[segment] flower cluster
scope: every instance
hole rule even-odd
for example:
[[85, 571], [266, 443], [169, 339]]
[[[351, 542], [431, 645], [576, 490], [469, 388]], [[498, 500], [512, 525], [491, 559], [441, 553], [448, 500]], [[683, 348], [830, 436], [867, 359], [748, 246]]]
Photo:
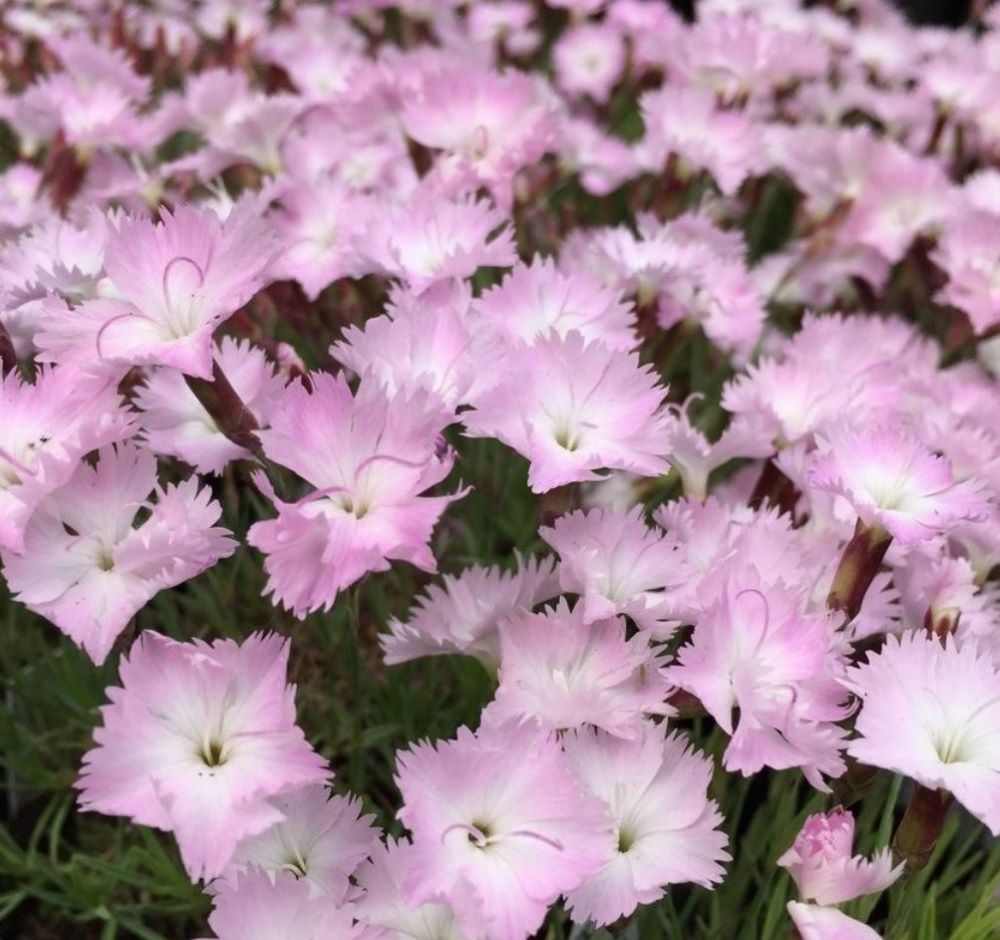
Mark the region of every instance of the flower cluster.
[[[855, 817], [840, 807], [810, 816], [779, 864], [801, 896], [787, 910], [804, 939], [878, 936], [836, 906], [882, 889], [924, 862], [951, 804], [1000, 835], [1000, 408], [1000, 104], [1000, 15], [954, 33], [910, 27], [886, 0], [828, 5], [705, 0], [690, 24], [657, 0], [563, 0], [538, 3], [234, 2], [48, 5], [12, 0], [5, 11], [0, 112], [18, 153], [0, 177], [0, 563], [11, 597], [61, 630], [98, 664], [116, 655], [119, 672], [78, 778], [80, 807], [174, 834], [187, 874], [212, 897], [208, 926], [219, 940], [525, 940], [557, 916], [594, 927], [617, 925], [683, 882], [710, 889], [723, 880], [741, 830], [723, 816], [712, 774], [794, 773], [822, 800], [857, 767], [905, 776], [910, 801], [892, 844], [867, 861], [851, 855]], [[395, 742], [395, 792], [372, 805], [331, 788], [339, 755], [314, 750], [298, 723], [288, 655], [326, 625], [323, 613], [358, 601], [360, 581], [403, 569], [410, 593], [393, 590], [374, 652], [389, 667], [449, 654], [478, 659], [492, 685], [478, 720], [437, 741]], [[274, 620], [240, 641], [165, 630], [147, 604], [235, 555], [260, 571]], [[503, 522], [515, 489], [532, 531], [487, 558], [469, 556], [472, 494]], [[481, 471], [484, 452], [507, 476], [498, 488]]]

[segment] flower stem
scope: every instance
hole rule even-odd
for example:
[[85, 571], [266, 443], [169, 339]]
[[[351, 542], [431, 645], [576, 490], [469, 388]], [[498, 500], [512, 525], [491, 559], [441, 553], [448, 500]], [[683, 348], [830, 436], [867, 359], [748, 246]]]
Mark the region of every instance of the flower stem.
[[891, 542], [891, 536], [881, 525], [865, 526], [859, 522], [854, 535], [845, 548], [840, 560], [827, 600], [828, 609], [843, 611], [848, 622], [854, 619], [859, 612], [866, 593], [879, 570], [882, 561]]
[[256, 420], [220, 368], [218, 362], [213, 362], [213, 376], [211, 380], [190, 376], [185, 376], [188, 386], [215, 422], [220, 432], [235, 444], [249, 451], [260, 460], [264, 456], [259, 441], [254, 433], [259, 427]]
[[12, 338], [4, 325], [0, 322], [0, 375], [6, 376], [12, 372], [17, 366], [17, 359]]
[[897, 861], [905, 862], [907, 869], [913, 871], [923, 868], [927, 863], [940, 836], [952, 799], [948, 792], [932, 789], [916, 784], [906, 809], [893, 837], [892, 849]]

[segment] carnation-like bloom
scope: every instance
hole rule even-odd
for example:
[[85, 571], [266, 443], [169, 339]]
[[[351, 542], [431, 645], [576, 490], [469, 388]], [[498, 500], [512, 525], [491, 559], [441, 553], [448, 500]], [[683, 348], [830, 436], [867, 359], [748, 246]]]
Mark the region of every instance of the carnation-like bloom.
[[503, 354], [499, 340], [480, 329], [475, 330], [466, 315], [471, 298], [464, 284], [454, 290], [434, 288], [417, 297], [407, 292], [396, 292], [386, 314], [368, 319], [362, 328], [352, 326], [345, 329], [342, 339], [330, 347], [330, 355], [357, 375], [369, 372], [394, 394], [401, 390], [422, 387], [440, 398], [450, 410], [465, 402], [473, 386], [485, 387], [496, 378], [489, 375]]
[[574, 918], [606, 925], [632, 913], [638, 905], [658, 901], [667, 885], [689, 881], [707, 887], [721, 880], [723, 871], [720, 863], [729, 859], [726, 834], [717, 828], [722, 821], [717, 805], [706, 795], [712, 772], [712, 761], [692, 750], [682, 736], [666, 733], [664, 726], [643, 722], [639, 736], [629, 742], [594, 730], [583, 730], [565, 739], [565, 750], [572, 767], [590, 793], [606, 802], [615, 823], [617, 850], [602, 868], [566, 897]]
[[457, 575], [444, 574], [440, 584], [432, 584], [417, 601], [406, 622], [393, 618], [389, 623], [390, 632], [382, 636], [381, 641], [386, 663], [390, 665], [426, 656], [459, 653], [475, 656], [492, 674], [498, 670], [500, 655], [499, 623], [512, 613], [530, 610], [560, 593], [554, 560], [550, 558], [524, 558], [518, 554], [516, 567], [512, 572], [496, 567], [469, 566]]
[[333, 795], [323, 786], [309, 786], [271, 798], [270, 802], [284, 818], [262, 833], [246, 837], [236, 847], [225, 876], [233, 883], [237, 874], [249, 868], [260, 867], [274, 876], [287, 873], [309, 884], [311, 896], [324, 895], [342, 901], [349, 890], [349, 879], [357, 868], [372, 852], [377, 842], [373, 815], [364, 815], [358, 798]]
[[1000, 834], [1000, 753], [996, 747], [1000, 734], [1000, 673], [987, 654], [970, 641], [960, 645], [950, 636], [943, 642], [921, 630], [899, 637], [889, 636], [883, 649], [849, 672], [844, 684], [861, 699], [862, 707], [855, 724], [856, 737], [848, 744], [848, 752], [860, 762], [903, 774], [930, 788], [949, 791], [996, 836]]
[[881, 940], [881, 936], [870, 927], [834, 908], [792, 901], [787, 904], [789, 913], [801, 940]]
[[[730, 573], [721, 593], [697, 621], [691, 642], [680, 649], [677, 664], [667, 669], [668, 678], [697, 697], [725, 732], [733, 736], [723, 758], [726, 769], [749, 775], [767, 766], [777, 769], [800, 767], [809, 781], [819, 789], [826, 789], [822, 775], [837, 777], [845, 770], [841, 755], [844, 733], [836, 724], [847, 712], [837, 680], [842, 670], [830, 616], [804, 613], [798, 598], [782, 585], [762, 585], [753, 568]], [[734, 721], [734, 710], [739, 709], [738, 721]]]
[[405, 560], [429, 572], [437, 567], [428, 543], [435, 525], [448, 503], [462, 494], [435, 496], [421, 495], [448, 475], [455, 456], [441, 444], [440, 434], [452, 420], [451, 413], [424, 391], [390, 396], [372, 377], [364, 378], [355, 396], [343, 376], [313, 373], [308, 390], [300, 380], [287, 387], [273, 415], [270, 428], [257, 433], [268, 458], [294, 471], [314, 488], [295, 503], [279, 499], [262, 473], [254, 477], [278, 510], [278, 518], [254, 523], [248, 534], [248, 542], [266, 555], [267, 592], [299, 618], [318, 608], [329, 609], [340, 590], [372, 571], [388, 571], [391, 560]]
[[559, 731], [593, 725], [619, 737], [634, 738], [645, 715], [664, 714], [669, 710], [664, 703], [670, 688], [661, 671], [661, 662], [643, 633], [627, 638], [625, 622], [619, 617], [586, 622], [580, 602], [571, 610], [564, 599], [539, 614], [527, 612], [513, 615], [500, 624], [500, 681], [495, 698], [484, 713], [484, 720], [530, 719], [542, 727]]
[[462, 418], [471, 436], [497, 438], [531, 460], [527, 482], [537, 494], [567, 483], [599, 479], [601, 468], [622, 469], [653, 477], [666, 470], [664, 438], [668, 417], [661, 407], [665, 392], [650, 367], [640, 367], [637, 357], [596, 342], [589, 343], [575, 330], [562, 337], [550, 336], [514, 353], [514, 366], [496, 387], [475, 399], [475, 410]]
[[145, 218], [124, 219], [109, 235], [105, 256], [105, 270], [117, 298], [92, 300], [49, 319], [36, 341], [50, 359], [68, 359], [97, 366], [164, 365], [204, 379], [212, 376], [212, 338], [215, 327], [236, 312], [263, 284], [275, 252], [274, 243], [249, 200], [238, 205], [223, 222], [213, 211], [183, 204], [172, 213], [164, 209], [157, 224]]
[[517, 260], [513, 240], [504, 215], [486, 201], [465, 197], [458, 201], [447, 200], [425, 184], [405, 202], [378, 204], [372, 208], [364, 240], [358, 243], [370, 270], [399, 278], [415, 291], [422, 291], [442, 280], [469, 277], [481, 267], [508, 267]]
[[631, 352], [637, 345], [632, 309], [621, 300], [618, 291], [603, 284], [597, 276], [583, 269], [576, 269], [569, 273], [559, 270], [551, 259], [536, 259], [531, 265], [516, 265], [499, 285], [485, 292], [473, 305], [473, 313], [506, 338], [530, 343], [555, 331], [560, 337], [575, 329], [588, 341], [598, 340], [615, 349]]
[[313, 181], [301, 181], [287, 185], [277, 193], [282, 207], [271, 215], [275, 229], [286, 249], [273, 266], [273, 277], [297, 280], [310, 300], [315, 300], [325, 287], [341, 277], [355, 276], [365, 271], [354, 241], [365, 222], [367, 201], [350, 187], [330, 176]]
[[373, 853], [371, 860], [362, 865], [356, 874], [356, 880], [363, 893], [353, 905], [355, 915], [360, 923], [377, 931], [376, 937], [388, 940], [467, 940], [469, 935], [460, 930], [453, 910], [447, 903], [431, 901], [419, 904], [410, 904], [404, 896], [403, 886], [413, 869], [416, 854], [408, 841], [388, 838]]
[[21, 552], [24, 547], [24, 529], [38, 503], [49, 493], [67, 481], [75, 471], [81, 458], [93, 450], [129, 437], [133, 430], [130, 415], [124, 408], [113, 384], [81, 374], [76, 368], [68, 365], [40, 370], [33, 385], [24, 381], [16, 370], [0, 379], [0, 548], [10, 552]]
[[274, 877], [261, 868], [251, 867], [230, 880], [213, 885], [213, 910], [207, 922], [218, 940], [335, 940], [361, 940], [361, 933], [353, 924], [353, 910], [348, 906], [339, 906], [326, 896], [311, 896], [309, 882], [285, 871]]
[[813, 466], [809, 479], [810, 485], [842, 495], [866, 526], [879, 525], [903, 544], [914, 545], [946, 530], [954, 522], [985, 517], [988, 504], [981, 484], [973, 480], [956, 482], [950, 464], [913, 437], [887, 427], [877, 427], [859, 431], [848, 427], [841, 427], [829, 433], [822, 445], [824, 451]]
[[[134, 399], [142, 414], [140, 421], [146, 443], [154, 452], [179, 458], [202, 473], [218, 473], [232, 460], [248, 458], [250, 453], [220, 431], [216, 422], [191, 390], [180, 373], [172, 369], [159, 367], [149, 370], [143, 384], [136, 389]], [[224, 337], [215, 349], [215, 361], [242, 402], [260, 425], [264, 425], [281, 392], [283, 381], [263, 351], [247, 342]]]
[[501, 207], [508, 208], [512, 201], [512, 183], [516, 172], [542, 155], [551, 141], [554, 129], [551, 111], [534, 78], [514, 70], [497, 73], [464, 60], [460, 65], [434, 70], [420, 81], [414, 93], [406, 97], [401, 116], [407, 135], [427, 147], [445, 151], [432, 171], [453, 192], [469, 192], [485, 185]]
[[627, 512], [604, 510], [579, 511], [560, 517], [553, 526], [541, 528], [538, 535], [560, 555], [559, 577], [562, 590], [581, 595], [579, 608], [585, 623], [622, 614], [632, 618], [638, 626], [662, 639], [668, 638], [675, 625], [668, 620], [670, 607], [668, 592], [690, 577], [690, 571], [681, 561], [676, 543], [646, 525], [641, 509], [636, 508]]
[[614, 849], [612, 825], [603, 802], [583, 792], [554, 734], [517, 722], [485, 727], [475, 734], [461, 727], [455, 739], [437, 744], [421, 743], [398, 755], [397, 782], [404, 802], [398, 816], [413, 834], [413, 864], [404, 884], [404, 894], [412, 905], [434, 900], [452, 904], [463, 930], [473, 937], [483, 932], [496, 940], [523, 940], [540, 927], [549, 905], [561, 895], [574, 889], [604, 865]]
[[1000, 262], [989, 246], [997, 244], [1000, 239], [1000, 214], [968, 212], [946, 227], [932, 256], [934, 262], [948, 274], [950, 280], [937, 295], [938, 300], [952, 305], [966, 313], [977, 333], [982, 333], [996, 326], [1000, 319]]
[[802, 898], [826, 906], [840, 904], [861, 896], [884, 890], [902, 875], [905, 866], [893, 866], [891, 850], [887, 848], [879, 851], [869, 860], [859, 856], [852, 856], [855, 822], [852, 814], [839, 807], [827, 813], [816, 813], [807, 818], [793, 844], [777, 861], [778, 865], [787, 869], [793, 878]]
[[675, 154], [688, 167], [708, 170], [724, 194], [733, 196], [745, 178], [766, 169], [760, 128], [745, 114], [720, 109], [712, 92], [702, 88], [667, 85], [657, 90], [643, 94], [639, 102], [647, 134], [643, 144], [646, 162], [650, 170], [660, 171], [668, 155]]
[[[234, 552], [236, 545], [227, 529], [216, 526], [222, 511], [219, 505], [195, 478], [163, 487], [158, 486], [156, 460], [151, 453], [128, 444], [102, 449], [96, 466], [82, 461], [69, 481], [40, 503], [25, 528], [22, 552], [0, 552], [8, 586], [18, 600], [59, 627], [99, 663], [106, 658], [114, 641], [137, 611], [160, 591], [188, 580]], [[146, 509], [149, 515], [135, 528], [137, 515]], [[155, 489], [155, 502], [148, 500]]]
[[275, 634], [253, 634], [241, 644], [229, 640], [178, 642], [146, 630], [119, 663], [121, 686], [108, 689], [111, 704], [102, 707], [102, 725], [95, 730], [96, 746], [85, 755], [78, 786], [82, 809], [131, 818], [135, 822], [175, 833], [186, 869], [192, 879], [210, 879], [223, 872], [240, 840], [282, 821], [282, 814], [269, 798], [306, 785], [323, 783], [329, 776], [324, 760], [311, 749], [295, 722], [294, 687], [286, 683], [289, 643]]

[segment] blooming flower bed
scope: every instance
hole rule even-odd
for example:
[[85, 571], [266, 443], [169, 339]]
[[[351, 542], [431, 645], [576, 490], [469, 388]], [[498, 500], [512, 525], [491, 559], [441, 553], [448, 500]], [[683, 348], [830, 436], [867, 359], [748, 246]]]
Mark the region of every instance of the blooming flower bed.
[[248, 940], [495, 940], [616, 938], [989, 940], [1000, 933], [1000, 174], [1000, 7], [977, 4], [977, 21], [958, 31], [911, 27], [887, 1], [702, 0], [690, 24], [659, 0], [58, 2], [9, 1], [0, 12], [0, 563], [2, 567], [0, 925], [2, 936]]

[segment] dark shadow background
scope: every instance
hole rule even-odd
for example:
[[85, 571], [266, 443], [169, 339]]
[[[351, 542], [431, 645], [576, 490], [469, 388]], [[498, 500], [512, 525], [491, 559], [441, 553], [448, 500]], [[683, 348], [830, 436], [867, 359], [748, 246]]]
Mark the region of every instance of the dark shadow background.
[[[970, 11], [970, 0], [892, 0], [914, 23], [930, 25], [959, 26], [968, 19]], [[688, 19], [692, 19], [697, 0], [670, 0], [672, 6]]]

